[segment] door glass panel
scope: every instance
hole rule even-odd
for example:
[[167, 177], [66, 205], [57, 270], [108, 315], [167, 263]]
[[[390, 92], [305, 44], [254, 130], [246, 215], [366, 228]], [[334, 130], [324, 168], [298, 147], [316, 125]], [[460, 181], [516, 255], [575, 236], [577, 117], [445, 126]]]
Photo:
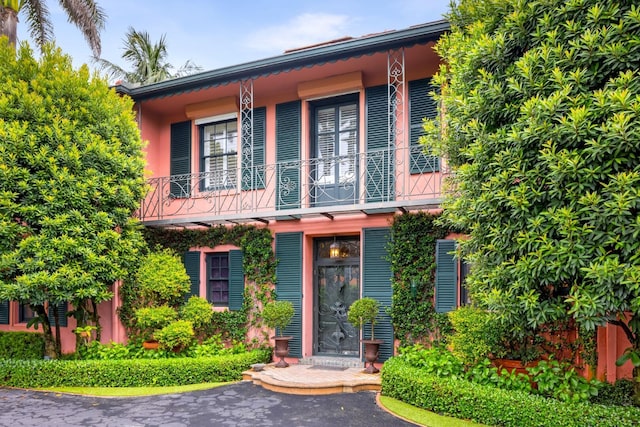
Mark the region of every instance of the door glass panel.
[[339, 258], [329, 258], [329, 247], [335, 240], [325, 240], [317, 241], [316, 250], [316, 320], [315, 353], [323, 355], [348, 356], [359, 356], [359, 330], [347, 321], [347, 312], [352, 303], [360, 297], [360, 271], [359, 258], [360, 254], [359, 239], [343, 238], [338, 241], [341, 249]]

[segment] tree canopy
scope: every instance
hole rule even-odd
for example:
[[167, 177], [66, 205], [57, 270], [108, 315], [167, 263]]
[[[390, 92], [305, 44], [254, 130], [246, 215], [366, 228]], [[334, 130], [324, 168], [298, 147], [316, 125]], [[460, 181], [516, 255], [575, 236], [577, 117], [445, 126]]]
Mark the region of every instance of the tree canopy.
[[[132, 217], [145, 192], [143, 145], [132, 111], [132, 101], [115, 93], [104, 80], [90, 76], [86, 66], [74, 71], [70, 58], [51, 46], [45, 46], [41, 59], [35, 60], [29, 47], [23, 43], [16, 54], [4, 38], [0, 38], [0, 300], [12, 300], [31, 304], [51, 339], [45, 305], [69, 302], [74, 306], [80, 327], [88, 318], [97, 321], [96, 304], [111, 298], [110, 286], [130, 272], [143, 245], [138, 223]], [[52, 347], [46, 349], [51, 356]]]
[[453, 28], [436, 46], [444, 61], [436, 80], [442, 85], [443, 137], [432, 131], [432, 143], [439, 144], [454, 172], [444, 211], [448, 220], [471, 234], [463, 248], [473, 265], [468, 285], [474, 302], [497, 311], [518, 336], [549, 322], [572, 316], [586, 331], [610, 321], [623, 327], [636, 352], [640, 349], [640, 37], [640, 9], [635, 1], [591, 0], [461, 0], [454, 3], [449, 18]]
[[173, 73], [174, 66], [167, 61], [168, 54], [166, 36], [162, 35], [159, 41], [153, 43], [148, 32], [136, 30], [130, 26], [125, 36], [122, 58], [132, 66], [131, 72], [126, 70], [117, 64], [101, 58], [95, 58], [96, 63], [108, 74], [109, 78], [114, 80], [119, 79], [132, 84], [149, 84], [198, 72], [203, 69], [189, 60]]
[[[0, 36], [5, 35], [9, 38], [9, 42], [15, 47], [17, 34], [18, 15], [23, 11], [26, 16], [26, 21], [33, 39], [41, 49], [46, 43], [53, 41], [53, 26], [50, 19], [50, 13], [45, 0], [0, 0]], [[73, 1], [59, 0], [60, 6], [67, 15], [69, 22], [74, 24], [81, 31], [95, 55], [100, 55], [101, 49], [100, 32], [104, 27], [106, 16], [95, 0], [77, 0]]]

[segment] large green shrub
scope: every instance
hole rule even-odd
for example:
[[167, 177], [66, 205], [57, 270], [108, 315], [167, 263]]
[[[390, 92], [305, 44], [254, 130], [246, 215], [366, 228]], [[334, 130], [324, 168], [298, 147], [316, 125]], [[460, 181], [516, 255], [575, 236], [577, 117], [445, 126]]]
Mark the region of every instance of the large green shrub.
[[468, 381], [426, 374], [418, 368], [412, 367], [405, 361], [400, 358], [392, 358], [385, 363], [382, 370], [382, 393], [415, 406], [446, 415], [478, 422], [489, 425], [497, 425], [507, 427], [583, 427], [587, 426], [610, 427], [626, 427], [637, 426], [640, 419], [640, 408], [613, 407], [591, 404], [567, 403], [518, 391], [503, 390], [490, 386], [475, 384]]
[[640, 404], [640, 241], [638, 227], [640, 196], [640, 64], [640, 12], [637, 1], [601, 0], [456, 0], [449, 16], [452, 31], [441, 38], [436, 49], [443, 59], [437, 82], [447, 86], [440, 97], [446, 133], [433, 128], [425, 143], [439, 145], [453, 170], [451, 189], [443, 206], [445, 219], [470, 233], [470, 239], [463, 244], [463, 251], [473, 267], [467, 283], [473, 302], [497, 311], [516, 337], [522, 337], [543, 325], [572, 318], [585, 332], [609, 322], [621, 327], [631, 344], [628, 366], [633, 365], [637, 400]]
[[23, 332], [0, 332], [0, 359], [42, 359], [44, 355], [44, 339], [43, 335], [39, 333]]
[[146, 255], [139, 267], [135, 276], [140, 306], [151, 306], [168, 305], [174, 307], [179, 306], [183, 301], [184, 295], [189, 291], [191, 284], [190, 280], [183, 263], [179, 257], [172, 251], [168, 249], [157, 250]]
[[502, 329], [499, 321], [494, 314], [486, 310], [471, 306], [464, 306], [448, 313], [450, 319], [454, 330], [453, 334], [449, 338], [453, 353], [467, 366], [471, 366], [476, 364], [485, 358], [493, 355], [501, 357], [497, 350], [502, 339]]
[[271, 350], [258, 349], [247, 353], [201, 358], [180, 358], [149, 360], [63, 360], [41, 361], [0, 360], [0, 385], [5, 386], [25, 388], [52, 387], [128, 387], [184, 385], [211, 382], [238, 381], [242, 376], [242, 372], [255, 363], [267, 363], [271, 357]]
[[45, 339], [45, 354], [52, 357], [60, 355], [61, 343], [57, 341], [47, 311], [47, 304], [70, 303], [75, 309], [80, 328], [88, 322], [99, 327], [97, 305], [112, 298], [112, 283], [127, 277], [139, 257], [144, 244], [134, 214], [145, 194], [143, 143], [134, 117], [132, 100], [115, 93], [102, 78], [91, 75], [87, 66], [74, 70], [71, 58], [50, 44], [36, 58], [25, 43], [15, 51], [3, 37], [0, 42], [0, 185], [0, 301], [11, 300], [30, 304], [39, 318]]

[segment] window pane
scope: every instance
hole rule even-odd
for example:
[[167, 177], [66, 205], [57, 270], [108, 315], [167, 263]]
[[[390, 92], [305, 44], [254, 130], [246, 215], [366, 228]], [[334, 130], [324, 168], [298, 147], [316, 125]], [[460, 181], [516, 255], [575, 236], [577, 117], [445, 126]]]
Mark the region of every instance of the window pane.
[[228, 253], [214, 253], [207, 255], [208, 265], [209, 265], [207, 281], [208, 285], [208, 300], [215, 304], [228, 305], [229, 279], [229, 268]]

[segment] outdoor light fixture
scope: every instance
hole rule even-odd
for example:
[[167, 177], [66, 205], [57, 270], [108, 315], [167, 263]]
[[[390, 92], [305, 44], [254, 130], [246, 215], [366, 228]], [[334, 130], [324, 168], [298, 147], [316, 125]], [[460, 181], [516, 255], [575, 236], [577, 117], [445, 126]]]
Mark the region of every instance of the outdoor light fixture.
[[412, 297], [415, 298], [417, 293], [418, 281], [418, 279], [416, 278], [412, 278], [410, 282], [410, 288]]
[[335, 236], [334, 238], [334, 242], [330, 245], [329, 250], [330, 259], [331, 258], [340, 258], [341, 254], [341, 247], [339, 243], [337, 243]]

